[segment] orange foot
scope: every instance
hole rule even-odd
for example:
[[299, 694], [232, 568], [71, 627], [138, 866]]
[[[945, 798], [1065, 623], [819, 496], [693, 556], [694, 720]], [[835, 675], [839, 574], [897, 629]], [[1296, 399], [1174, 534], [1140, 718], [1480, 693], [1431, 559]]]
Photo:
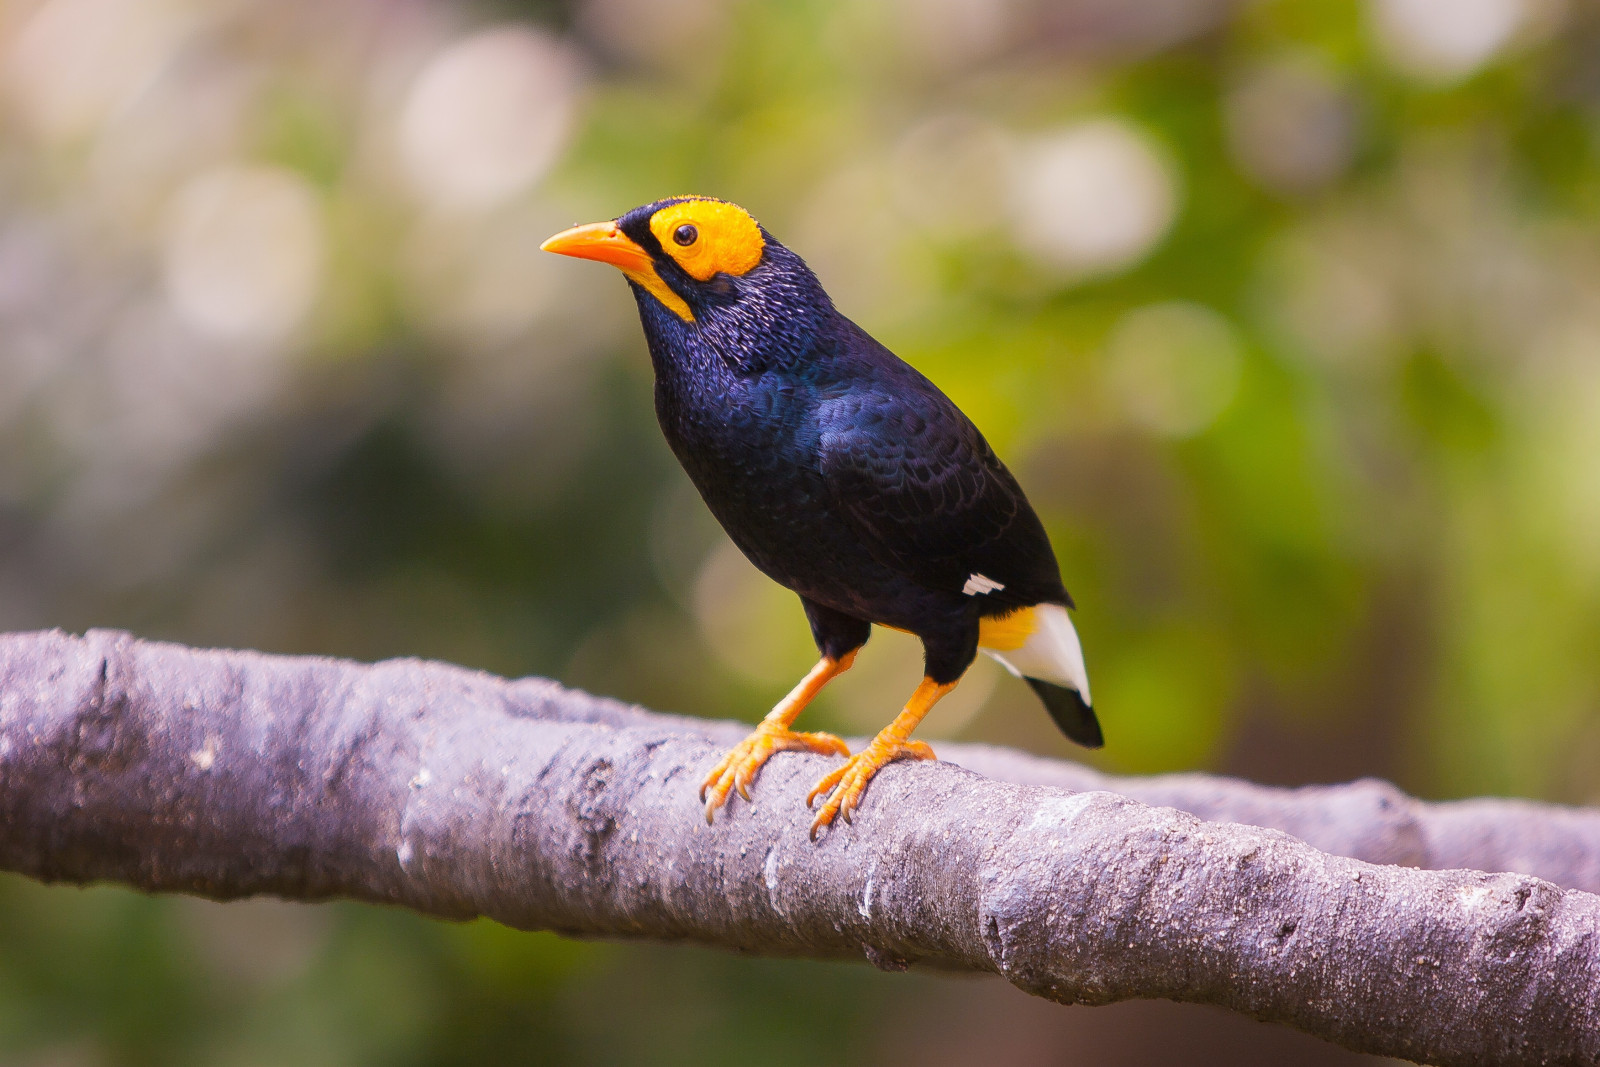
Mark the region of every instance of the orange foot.
[[815, 818], [809, 834], [814, 841], [822, 829], [831, 825], [835, 817], [841, 815], [848, 824], [868, 783], [884, 765], [899, 759], [936, 759], [933, 750], [921, 741], [885, 742], [875, 739], [866, 749], [850, 758], [844, 766], [833, 771], [816, 784], [807, 796], [808, 808], [818, 796], [833, 792]]
[[748, 787], [767, 760], [777, 752], [799, 750], [822, 754], [850, 756], [849, 749], [842, 739], [832, 734], [817, 732], [796, 732], [783, 727], [761, 723], [754, 732], [729, 751], [703, 781], [700, 790], [700, 799], [706, 803], [705, 814], [708, 824], [713, 821], [714, 812], [725, 804], [734, 787], [747, 802], [750, 798]]

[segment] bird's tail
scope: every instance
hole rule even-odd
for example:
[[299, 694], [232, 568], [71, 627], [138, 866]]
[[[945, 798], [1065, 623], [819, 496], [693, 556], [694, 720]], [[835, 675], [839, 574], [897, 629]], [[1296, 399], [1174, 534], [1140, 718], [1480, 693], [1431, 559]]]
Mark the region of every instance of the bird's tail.
[[995, 620], [982, 620], [986, 624], [980, 632], [980, 647], [1015, 675], [1024, 679], [1041, 699], [1056, 724], [1072, 741], [1096, 749], [1104, 744], [1102, 731], [1091, 706], [1088, 680], [1079, 640], [1064, 604], [1040, 604]]
[[1101, 728], [1093, 709], [1075, 689], [1026, 676], [1023, 678], [1040, 698], [1053, 720], [1068, 738], [1088, 748], [1100, 748], [1105, 744]]

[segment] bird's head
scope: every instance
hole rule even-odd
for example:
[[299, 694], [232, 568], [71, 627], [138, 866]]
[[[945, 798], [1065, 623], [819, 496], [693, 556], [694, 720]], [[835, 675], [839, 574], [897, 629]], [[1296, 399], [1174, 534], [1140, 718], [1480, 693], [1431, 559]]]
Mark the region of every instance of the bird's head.
[[541, 245], [542, 250], [608, 263], [619, 268], [635, 288], [648, 334], [656, 329], [676, 333], [686, 328], [705, 341], [715, 344], [719, 335], [738, 346], [745, 357], [772, 343], [790, 349], [815, 313], [832, 313], [831, 303], [804, 261], [772, 238], [745, 209], [711, 197], [686, 196], [660, 200], [633, 210], [614, 220], [577, 226], [552, 236]]

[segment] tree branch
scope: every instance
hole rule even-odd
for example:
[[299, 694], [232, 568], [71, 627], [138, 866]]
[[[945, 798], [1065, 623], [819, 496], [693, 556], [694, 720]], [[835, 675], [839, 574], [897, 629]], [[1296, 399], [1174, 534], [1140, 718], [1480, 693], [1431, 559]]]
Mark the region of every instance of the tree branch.
[[[267, 892], [306, 900], [348, 895], [457, 919], [485, 914], [513, 926], [585, 935], [689, 939], [766, 954], [867, 957], [884, 968], [916, 962], [1000, 974], [1027, 991], [1068, 1003], [1155, 996], [1220, 1004], [1360, 1049], [1445, 1064], [1586, 1063], [1600, 1061], [1600, 897], [1528, 876], [1375, 865], [1313, 849], [1305, 841], [1372, 859], [1515, 867], [1595, 888], [1600, 813], [1502, 801], [1423, 805], [1376, 781], [1307, 790], [1270, 790], [1198, 775], [1128, 780], [976, 746], [940, 746], [947, 762], [894, 764], [876, 779], [856, 820], [811, 844], [803, 793], [828, 763], [821, 756], [785, 755], [764, 769], [754, 805], [736, 801], [714, 827], [704, 825], [694, 787], [721, 747], [746, 727], [645, 713], [534, 679], [511, 682], [437, 663], [394, 661], [368, 666], [320, 658], [193, 650], [101, 631], [79, 638], [57, 632], [0, 636], [0, 867], [47, 880], [102, 880], [224, 898]], [[1181, 805], [1227, 824], [1140, 802]], [[1291, 828], [1299, 839], [1240, 820]]]
[[[1568, 888], [1600, 894], [1600, 811], [1515, 799], [1483, 798], [1431, 803], [1413, 798], [1385, 780], [1368, 778], [1344, 784], [1287, 788], [1263, 786], [1233, 778], [1196, 773], [1133, 777], [1110, 775], [1073, 762], [1039, 757], [989, 745], [939, 742], [938, 757], [996, 780], [1082, 792], [1102, 789], [1154, 806], [1172, 807], [1210, 821], [1245, 824], [1285, 831], [1326, 852], [1379, 864], [1394, 864], [1438, 870], [1462, 869], [1529, 874]], [[673, 728], [685, 733], [700, 733], [726, 748], [746, 736], [750, 724], [661, 714], [577, 691], [561, 690], [559, 719], [621, 727]], [[509, 685], [552, 686], [543, 679], [526, 679]], [[866, 739], [852, 739], [853, 752]]]

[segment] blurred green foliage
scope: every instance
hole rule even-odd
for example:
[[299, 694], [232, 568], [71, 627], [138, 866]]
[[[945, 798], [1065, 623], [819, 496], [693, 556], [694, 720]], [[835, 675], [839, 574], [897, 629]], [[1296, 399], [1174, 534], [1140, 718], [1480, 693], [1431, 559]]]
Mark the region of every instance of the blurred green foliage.
[[[1109, 743], [1093, 760], [1118, 772], [1217, 769], [1285, 783], [1381, 774], [1432, 797], [1491, 791], [1593, 803], [1600, 776], [1600, 19], [1583, 3], [1270, 0], [1253, 4], [874, 0], [596, 0], [581, 4], [224, 4], [50, 0], [0, 14], [7, 105], [0, 128], [0, 613], [7, 628], [123, 626], [150, 637], [361, 657], [428, 655], [508, 674], [539, 673], [663, 709], [750, 719], [764, 712], [812, 657], [798, 607], [733, 554], [659, 441], [632, 302], [615, 273], [537, 255], [543, 235], [669, 194], [699, 191], [741, 202], [816, 268], [841, 308], [941, 384], [979, 423], [1031, 492], [1062, 558]], [[25, 1065], [898, 1060], [881, 1020], [931, 1028], [966, 987], [842, 965], [740, 960], [683, 948], [596, 946], [350, 906], [219, 905], [0, 882], [0, 1061]], [[1073, 756], [1022, 687], [983, 664], [926, 731]], [[916, 679], [916, 646], [884, 634], [807, 718], [859, 734], [881, 726]], [[452, 48], [491, 43], [441, 75]], [[508, 93], [531, 115], [495, 116]]]

